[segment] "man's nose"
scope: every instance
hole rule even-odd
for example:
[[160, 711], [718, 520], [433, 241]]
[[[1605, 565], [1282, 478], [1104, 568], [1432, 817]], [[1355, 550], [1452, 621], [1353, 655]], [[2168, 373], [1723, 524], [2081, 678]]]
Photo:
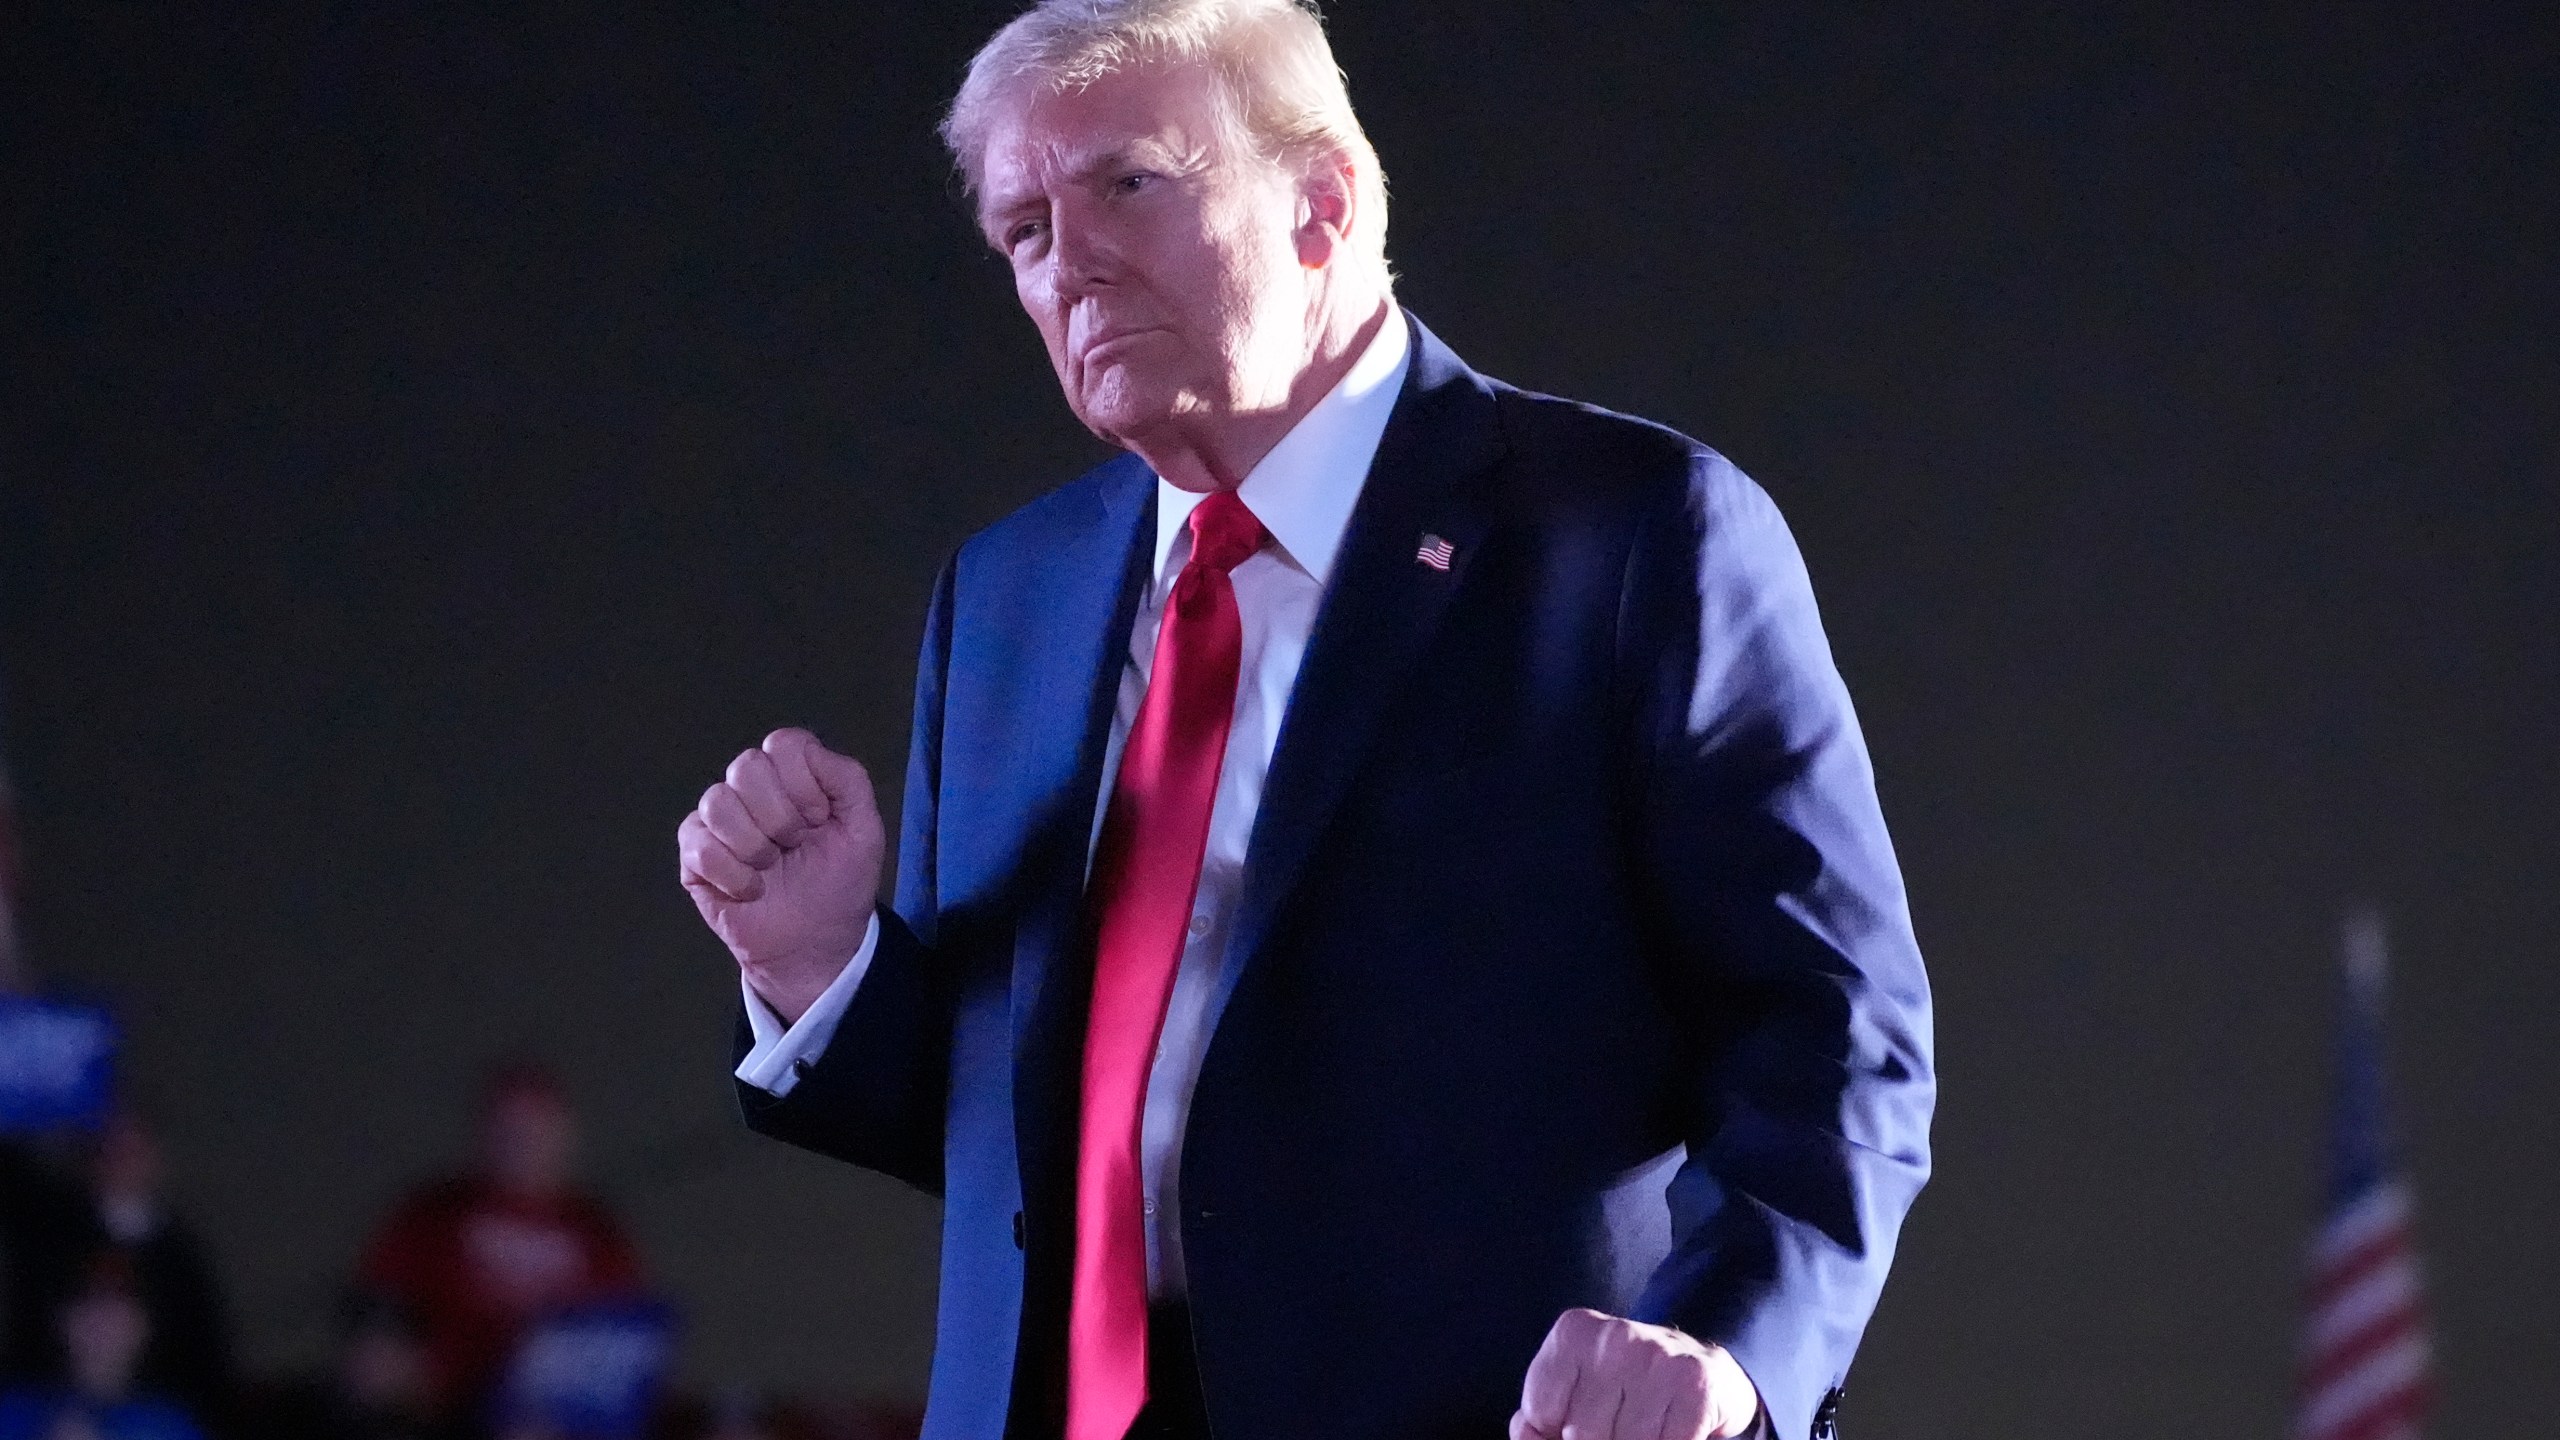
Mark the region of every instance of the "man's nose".
[[1053, 217], [1050, 257], [1057, 292], [1062, 299], [1073, 300], [1109, 287], [1116, 277], [1116, 257], [1108, 238], [1092, 220], [1063, 207]]

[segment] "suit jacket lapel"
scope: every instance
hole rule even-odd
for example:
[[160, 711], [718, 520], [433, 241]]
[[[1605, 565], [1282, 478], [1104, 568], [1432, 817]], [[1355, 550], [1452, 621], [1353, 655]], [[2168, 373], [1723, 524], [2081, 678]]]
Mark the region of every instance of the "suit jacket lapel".
[[1037, 689], [1084, 696], [1082, 723], [1057, 725], [1019, 758], [1017, 795], [1049, 812], [1022, 820], [1038, 832], [1023, 860], [1023, 892], [1013, 957], [1012, 1006], [1016, 1129], [1026, 1200], [1072, 1180], [1076, 1083], [1089, 985], [1083, 914], [1084, 867], [1100, 772], [1135, 614], [1153, 552], [1155, 479], [1141, 462], [1125, 456], [1101, 485], [1102, 513], [1068, 538], [1035, 576], [1036, 591], [1017, 614], [1025, 626], [1015, 663], [1044, 670], [1055, 683]]
[[[1232, 939], [1229, 991], [1260, 949], [1327, 822], [1361, 763], [1375, 728], [1464, 578], [1490, 520], [1470, 484], [1502, 450], [1496, 402], [1488, 385], [1409, 314], [1414, 348], [1408, 374], [1349, 524], [1284, 718], [1252, 833]], [[1453, 552], [1445, 571], [1423, 563], [1416, 553], [1432, 538], [1447, 541]]]

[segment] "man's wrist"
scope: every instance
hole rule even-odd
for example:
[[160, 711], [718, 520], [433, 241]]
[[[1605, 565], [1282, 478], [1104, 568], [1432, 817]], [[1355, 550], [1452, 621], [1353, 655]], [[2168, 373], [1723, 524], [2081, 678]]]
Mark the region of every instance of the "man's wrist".
[[808, 1068], [824, 1054], [877, 952], [881, 926], [876, 911], [858, 949], [838, 968], [832, 981], [786, 1023], [781, 1012], [753, 985], [751, 976], [741, 967], [741, 990], [753, 1043], [734, 1073], [738, 1079], [778, 1097], [788, 1095]]
[[814, 967], [797, 962], [791, 964], [770, 966], [741, 965], [741, 975], [753, 995], [786, 1027], [796, 1025], [814, 1006], [818, 999], [842, 972], [842, 964], [820, 977], [809, 973]]
[[786, 1026], [797, 1024], [843, 976], [848, 967], [865, 962], [876, 943], [879, 924], [877, 907], [867, 913], [865, 926], [856, 934], [835, 939], [793, 956], [764, 962], [740, 961], [740, 972], [747, 985]]

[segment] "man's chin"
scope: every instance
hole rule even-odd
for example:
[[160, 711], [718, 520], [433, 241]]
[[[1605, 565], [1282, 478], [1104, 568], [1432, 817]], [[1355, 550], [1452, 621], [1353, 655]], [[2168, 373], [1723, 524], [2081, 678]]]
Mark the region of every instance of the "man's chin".
[[1136, 392], [1133, 388], [1114, 385], [1085, 398], [1084, 402], [1071, 407], [1089, 430], [1106, 441], [1123, 448], [1133, 448], [1150, 432], [1169, 422], [1176, 408], [1169, 399]]

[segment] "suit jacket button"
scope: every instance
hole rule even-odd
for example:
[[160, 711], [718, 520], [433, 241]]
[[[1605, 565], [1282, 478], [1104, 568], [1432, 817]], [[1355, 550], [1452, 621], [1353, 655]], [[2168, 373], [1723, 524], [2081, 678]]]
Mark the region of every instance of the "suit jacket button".
[[1026, 1224], [1023, 1212], [1018, 1210], [1011, 1216], [1011, 1231], [1012, 1239], [1018, 1251], [1026, 1249]]

